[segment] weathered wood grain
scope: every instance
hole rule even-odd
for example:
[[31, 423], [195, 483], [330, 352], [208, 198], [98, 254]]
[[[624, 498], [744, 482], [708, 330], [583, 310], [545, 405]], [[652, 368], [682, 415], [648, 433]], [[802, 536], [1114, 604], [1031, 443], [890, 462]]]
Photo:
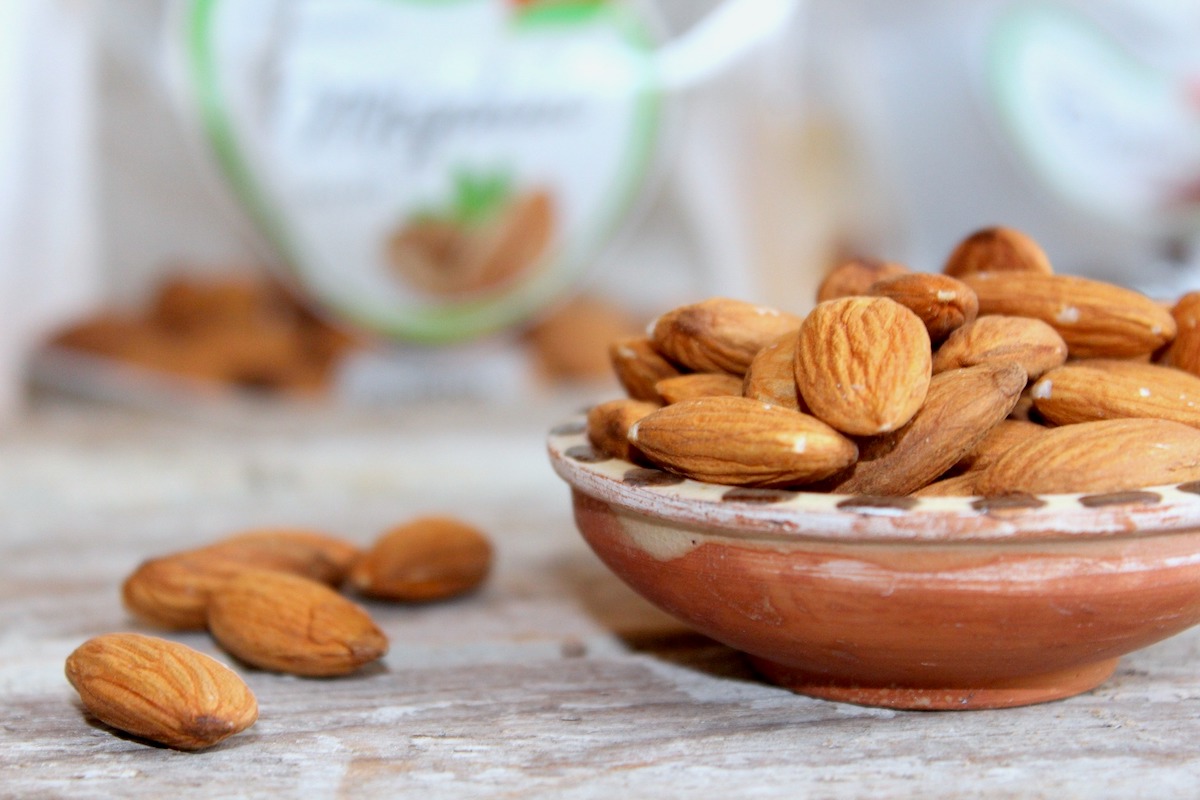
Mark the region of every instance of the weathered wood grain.
[[[573, 529], [566, 491], [544, 464], [541, 433], [565, 409], [552, 401], [526, 409], [494, 409], [457, 418], [445, 409], [390, 415], [277, 414], [257, 427], [254, 412], [198, 423], [55, 404], [42, 405], [18, 428], [0, 437], [0, 797], [389, 797], [454, 798], [763, 797], [1159, 797], [1192, 795], [1200, 774], [1200, 633], [1192, 631], [1125, 659], [1114, 678], [1093, 693], [1054, 704], [995, 712], [903, 713], [846, 706], [795, 696], [759, 681], [737, 653], [687, 631], [628, 592], [586, 549]], [[260, 723], [205, 753], [185, 755], [116, 736], [86, 718], [61, 672], [66, 655], [86, 637], [111, 630], [150, 630], [132, 621], [118, 603], [119, 580], [142, 558], [251, 525], [292, 522], [325, 527], [365, 543], [390, 523], [428, 510], [458, 512], [494, 536], [498, 568], [482, 592], [455, 601], [416, 607], [366, 603], [394, 643], [380, 667], [334, 681], [290, 678], [236, 666], [259, 697]], [[171, 636], [225, 660], [224, 654], [202, 633]]]

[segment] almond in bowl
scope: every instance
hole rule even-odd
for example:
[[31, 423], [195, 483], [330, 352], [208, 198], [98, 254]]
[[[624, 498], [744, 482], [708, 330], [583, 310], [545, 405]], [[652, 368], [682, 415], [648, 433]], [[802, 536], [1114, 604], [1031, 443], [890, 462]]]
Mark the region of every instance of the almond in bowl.
[[[1121, 286], [1057, 277], [1028, 237], [976, 236], [950, 263], [960, 284], [976, 293], [978, 315], [960, 314], [958, 328], [930, 337], [923, 317], [872, 287], [818, 303], [808, 315], [759, 313], [753, 318], [788, 319], [790, 330], [738, 332], [728, 324], [745, 306], [706, 300], [712, 325], [687, 328], [701, 343], [683, 342], [677, 325], [667, 348], [652, 336], [653, 354], [680, 374], [743, 370], [743, 397], [714, 396], [628, 406], [620, 424], [596, 436], [582, 418], [556, 425], [547, 440], [551, 464], [570, 487], [577, 528], [611, 571], [651, 602], [716, 640], [745, 652], [767, 679], [807, 695], [868, 705], [916, 709], [972, 709], [1016, 706], [1071, 697], [1103, 683], [1126, 654], [1200, 623], [1200, 425], [1192, 423], [1192, 376], [1163, 358], [1178, 328], [1169, 308]], [[779, 353], [794, 355], [791, 392]], [[693, 355], [737, 353], [720, 364]], [[613, 430], [626, 430], [626, 441], [613, 444]], [[977, 325], [981, 335], [955, 334]]]

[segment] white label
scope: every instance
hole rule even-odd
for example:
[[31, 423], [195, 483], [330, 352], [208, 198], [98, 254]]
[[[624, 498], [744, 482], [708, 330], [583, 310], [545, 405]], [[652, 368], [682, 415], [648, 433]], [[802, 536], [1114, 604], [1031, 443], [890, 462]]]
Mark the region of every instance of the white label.
[[374, 0], [192, 0], [179, 36], [188, 91], [213, 152], [242, 200], [309, 293], [342, 315], [371, 329], [404, 338], [433, 341], [469, 338], [519, 321], [573, 284], [628, 208], [647, 171], [656, 132], [659, 100], [650, 89], [650, 39], [639, 19], [624, 4], [589, 0]]

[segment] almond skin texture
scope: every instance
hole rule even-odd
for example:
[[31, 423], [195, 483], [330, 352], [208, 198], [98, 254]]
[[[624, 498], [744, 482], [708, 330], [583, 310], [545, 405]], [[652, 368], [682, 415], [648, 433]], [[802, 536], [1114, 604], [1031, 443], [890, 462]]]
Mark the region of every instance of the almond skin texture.
[[164, 556], [143, 562], [122, 584], [122, 598], [126, 609], [139, 619], [164, 628], [176, 630], [199, 630], [205, 627], [207, 602], [214, 590], [245, 569], [270, 569], [302, 575], [328, 584], [340, 584], [361, 551], [353, 544], [322, 533], [295, 529], [266, 529], [250, 531], [232, 536], [205, 547]]
[[640, 420], [630, 431], [629, 438], [653, 462], [667, 469], [698, 481], [735, 485], [773, 487], [801, 485], [819, 480], [843, 469], [853, 462], [857, 455], [857, 445], [816, 418], [788, 409], [745, 398], [715, 397], [687, 401], [667, 406]]
[[1019, 492], [1037, 494], [1120, 491], [1146, 486], [1173, 484], [1200, 479], [1200, 430], [1173, 421], [1152, 419], [1122, 419], [1080, 423], [1049, 429], [1042, 435], [1013, 447], [979, 475], [976, 491], [986, 497]]
[[762, 348], [751, 363], [744, 377], [741, 395], [745, 397], [798, 411], [803, 411], [795, 378], [795, 352], [798, 339], [798, 329], [784, 334]]
[[723, 372], [743, 376], [757, 352], [764, 346], [780, 335], [799, 326], [801, 321], [797, 316], [771, 308], [726, 298], [712, 298], [702, 302], [677, 308], [661, 316], [652, 324], [651, 339], [655, 348], [669, 359], [696, 372]]
[[483, 583], [491, 569], [493, 549], [487, 537], [476, 528], [452, 517], [424, 517], [394, 528], [382, 536], [355, 567], [351, 574], [350, 583], [359, 592], [376, 598], [405, 601], [428, 601], [445, 599], [473, 591]]
[[1140, 293], [1105, 282], [1067, 275], [1047, 275], [1030, 272], [990, 272], [965, 275], [961, 279], [974, 289], [979, 299], [980, 315], [997, 314], [1037, 318], [1050, 325], [1063, 337], [1071, 358], [1122, 358], [1148, 355], [1171, 341], [1176, 333], [1176, 324], [1168, 310]]
[[1009, 449], [1032, 438], [1040, 435], [1046, 431], [1046, 427], [1029, 421], [1009, 418], [1002, 421], [990, 430], [977, 445], [956, 464], [955, 468], [964, 472], [976, 472], [987, 468]]
[[965, 473], [935, 481], [912, 493], [914, 497], [968, 497], [977, 495], [975, 488], [976, 473]]
[[1174, 368], [1133, 361], [1094, 359], [1071, 363], [1050, 371], [1034, 384], [1031, 391], [1036, 410], [1046, 420], [1059, 425], [1105, 419], [1128, 418], [1150, 418], [1167, 419], [1200, 428], [1200, 377]]
[[625, 392], [631, 399], [659, 403], [659, 396], [654, 386], [661, 380], [681, 374], [680, 369], [663, 357], [646, 337], [617, 340], [609, 346], [609, 355], [614, 373]]
[[896, 430], [908, 422], [924, 401], [931, 377], [931, 343], [924, 324], [912, 311], [887, 298], [849, 297], [818, 304], [801, 325], [796, 350], [795, 374], [801, 397], [813, 415], [842, 432], [857, 435], [873, 435]]
[[668, 404], [701, 397], [714, 396], [742, 396], [743, 379], [727, 373], [693, 373], [664, 379], [656, 384], [656, 390], [664, 404]]
[[835, 492], [851, 494], [904, 495], [914, 492], [935, 480], [955, 464], [1008, 415], [1025, 385], [1025, 375], [1019, 366], [1011, 364], [984, 365], [941, 373], [933, 378], [925, 403], [908, 425], [884, 439], [891, 441], [885, 452], [868, 460], [867, 455], [854, 466], [852, 474], [835, 488]]
[[205, 749], [251, 726], [257, 719], [258, 710], [254, 695], [238, 675], [215, 659], [178, 643], [133, 633], [116, 633], [93, 637], [70, 654], [65, 664], [66, 677], [79, 694], [86, 710], [98, 720], [118, 730], [180, 750]]
[[980, 230], [967, 237], [952, 251], [943, 269], [944, 274], [957, 277], [972, 273], [1010, 271], [1049, 274], [1053, 272], [1050, 262], [1043, 250], [1033, 239], [1021, 232], [1011, 228], [994, 227]]
[[636, 422], [659, 408], [659, 404], [627, 399], [618, 399], [599, 404], [590, 409], [587, 415], [587, 431], [589, 440], [595, 449], [613, 457], [636, 463], [646, 463], [646, 457], [628, 442], [628, 431]]
[[975, 320], [978, 312], [978, 301], [973, 290], [969, 286], [950, 276], [925, 273], [910, 273], [884, 279], [873, 284], [868, 293], [874, 296], [887, 297], [903, 305], [917, 315], [925, 325], [931, 340], [935, 344], [943, 341], [955, 330]]
[[935, 353], [933, 359], [933, 370], [935, 374], [946, 370], [972, 366], [985, 363], [1015, 363], [1021, 366], [1032, 380], [1046, 371], [1063, 364], [1067, 357], [1067, 345], [1055, 329], [1043, 321], [1026, 317], [988, 315], [977, 319], [953, 332]]
[[902, 264], [867, 258], [859, 258], [842, 262], [828, 273], [819, 286], [816, 299], [818, 303], [843, 297], [868, 294], [871, 286], [882, 279], [909, 273], [910, 269]]
[[323, 584], [300, 576], [264, 570], [248, 570], [242, 572], [214, 592], [208, 606], [208, 627], [213, 636], [223, 648], [243, 662], [262, 669], [313, 677], [337, 676], [349, 673], [385, 655], [388, 645], [387, 639], [364, 609]]

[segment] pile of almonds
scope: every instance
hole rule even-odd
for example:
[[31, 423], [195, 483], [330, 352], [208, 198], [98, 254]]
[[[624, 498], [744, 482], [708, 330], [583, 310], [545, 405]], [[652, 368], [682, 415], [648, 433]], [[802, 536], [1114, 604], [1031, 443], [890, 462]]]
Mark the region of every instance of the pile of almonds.
[[[386, 654], [389, 641], [365, 609], [338, 592], [344, 583], [366, 597], [397, 601], [431, 601], [458, 596], [479, 587], [490, 571], [493, 552], [489, 540], [476, 528], [451, 517], [422, 517], [387, 531], [365, 552], [349, 541], [319, 532], [289, 529], [255, 530], [231, 536], [204, 547], [153, 558], [140, 565], [124, 582], [121, 593], [126, 608], [143, 622], [173, 631], [207, 630], [222, 647], [241, 662], [260, 669], [309, 677], [328, 677], [348, 674]], [[79, 646], [66, 661], [66, 674], [90, 714], [112, 727], [177, 749], [204, 749], [252, 725], [257, 719], [257, 700], [236, 672], [198, 651], [167, 639], [128, 632], [100, 635]]]
[[833, 269], [819, 288], [816, 306], [805, 316], [731, 299], [715, 298], [671, 310], [651, 323], [645, 336], [612, 342], [610, 361], [629, 398], [602, 403], [588, 413], [588, 434], [594, 448], [616, 457], [717, 484], [879, 495], [984, 495], [1104, 492], [1200, 480], [1200, 293], [1191, 293], [1168, 305], [1112, 283], [1054, 273], [1047, 256], [1033, 239], [1011, 228], [989, 228], [968, 236], [950, 254], [941, 273], [917, 273], [898, 263], [852, 260]]

